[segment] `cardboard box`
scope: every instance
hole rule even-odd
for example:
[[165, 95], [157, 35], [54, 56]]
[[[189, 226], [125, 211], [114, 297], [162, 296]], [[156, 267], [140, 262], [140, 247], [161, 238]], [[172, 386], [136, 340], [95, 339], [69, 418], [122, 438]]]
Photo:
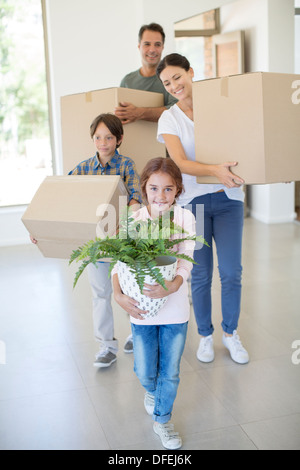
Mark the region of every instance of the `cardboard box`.
[[[90, 240], [103, 236], [112, 235], [114, 230], [113, 224], [107, 226], [108, 205], [111, 204], [115, 209], [115, 219], [117, 224], [119, 219], [119, 197], [123, 196], [124, 206], [127, 202], [128, 196], [126, 188], [120, 176], [87, 176], [83, 175], [77, 176], [53, 176], [47, 177], [40, 186], [23, 216], [22, 221], [29, 232], [38, 242], [37, 246], [45, 257], [69, 259], [72, 252]], [[110, 209], [110, 215], [114, 211]]]
[[[106, 89], [65, 96], [61, 98], [61, 116], [62, 136], [63, 162], [64, 174], [68, 174], [78, 163], [95, 155], [96, 150], [89, 131], [93, 119], [100, 114], [105, 113], [114, 113], [115, 107], [119, 106], [119, 102], [129, 102], [139, 107], [160, 107], [164, 105], [163, 94], [123, 88], [109, 88]], [[166, 156], [165, 146], [157, 141], [157, 123], [145, 121], [136, 121], [136, 122], [124, 125], [124, 140], [118, 151], [123, 155], [131, 158], [135, 161], [138, 173], [140, 173], [148, 161], [153, 158], [160, 156]]]
[[[218, 164], [228, 161], [237, 161], [239, 165], [231, 170], [245, 180], [246, 184], [258, 184], [287, 182], [300, 180], [300, 75], [269, 73], [252, 73], [196, 82], [193, 85], [196, 160], [203, 163]], [[198, 177], [198, 183], [212, 183], [219, 181], [213, 177]]]

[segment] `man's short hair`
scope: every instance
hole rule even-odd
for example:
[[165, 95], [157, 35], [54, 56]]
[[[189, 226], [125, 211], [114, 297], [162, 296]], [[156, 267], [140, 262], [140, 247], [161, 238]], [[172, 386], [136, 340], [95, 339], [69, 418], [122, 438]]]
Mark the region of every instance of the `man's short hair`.
[[162, 35], [163, 45], [165, 42], [165, 34], [163, 28], [159, 24], [155, 23], [151, 23], [148, 25], [144, 25], [140, 28], [139, 33], [138, 40], [139, 38], [139, 43], [141, 42], [143, 34], [146, 30], [157, 32], [158, 32]]

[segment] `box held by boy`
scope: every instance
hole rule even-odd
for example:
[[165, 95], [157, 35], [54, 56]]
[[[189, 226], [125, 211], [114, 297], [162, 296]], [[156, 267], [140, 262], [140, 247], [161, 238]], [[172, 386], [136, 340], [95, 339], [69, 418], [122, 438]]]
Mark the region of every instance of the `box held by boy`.
[[[47, 176], [40, 186], [23, 216], [22, 220], [29, 233], [38, 241], [37, 246], [45, 257], [69, 259], [72, 252], [90, 240], [107, 235], [113, 235], [119, 220], [119, 204], [123, 202], [126, 207], [128, 193], [123, 181], [120, 176], [79, 175], [81, 176]], [[115, 222], [107, 226], [107, 211], [114, 215], [113, 206], [115, 210]]]

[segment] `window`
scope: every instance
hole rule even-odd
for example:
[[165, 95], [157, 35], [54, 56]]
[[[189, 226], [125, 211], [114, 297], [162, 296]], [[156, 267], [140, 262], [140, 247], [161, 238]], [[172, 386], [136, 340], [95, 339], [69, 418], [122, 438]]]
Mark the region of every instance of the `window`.
[[190, 62], [195, 74], [194, 80], [200, 80], [214, 77], [213, 76], [213, 61], [212, 40], [212, 36], [220, 32], [220, 17], [219, 10], [212, 10], [205, 13], [175, 23], [175, 46], [177, 52], [187, 57]]
[[42, 180], [53, 173], [49, 126], [44, 41], [41, 0], [0, 0], [0, 69], [1, 73], [0, 98], [0, 206], [20, 205], [29, 203]]

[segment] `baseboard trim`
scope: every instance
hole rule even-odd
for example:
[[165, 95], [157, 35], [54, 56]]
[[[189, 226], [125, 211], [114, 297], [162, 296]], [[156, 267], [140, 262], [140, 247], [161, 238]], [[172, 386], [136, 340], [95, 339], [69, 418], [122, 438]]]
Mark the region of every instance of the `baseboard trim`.
[[274, 217], [264, 216], [261, 214], [252, 210], [250, 210], [250, 217], [254, 218], [254, 219], [266, 224], [281, 224], [294, 222], [297, 216], [296, 212], [295, 212], [290, 215], [278, 217]]

